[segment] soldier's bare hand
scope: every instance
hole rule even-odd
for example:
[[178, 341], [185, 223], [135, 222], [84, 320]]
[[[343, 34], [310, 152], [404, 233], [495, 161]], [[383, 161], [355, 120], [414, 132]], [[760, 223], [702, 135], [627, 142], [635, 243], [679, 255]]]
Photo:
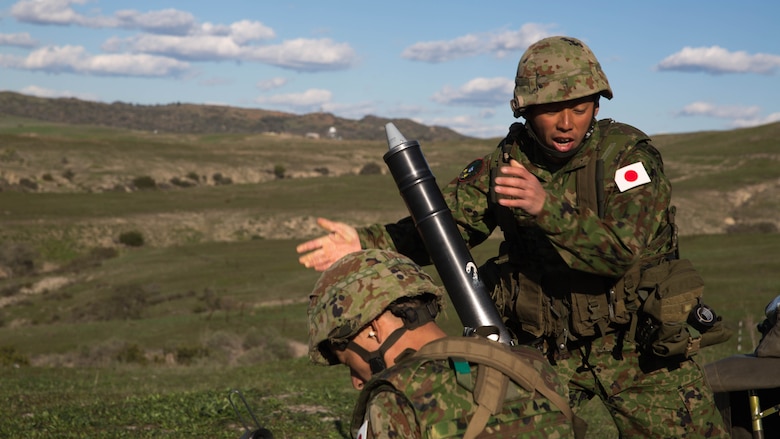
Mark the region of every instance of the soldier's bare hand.
[[340, 222], [331, 221], [324, 218], [318, 218], [317, 223], [321, 227], [329, 232], [327, 235], [299, 244], [295, 250], [300, 254], [304, 254], [299, 258], [299, 262], [307, 268], [313, 268], [317, 271], [324, 271], [336, 261], [345, 255], [361, 249], [358, 235], [355, 228], [344, 223]]
[[518, 208], [523, 210], [529, 214], [535, 216], [541, 213], [546, 197], [546, 193], [538, 179], [521, 164], [515, 160], [511, 160], [509, 166], [504, 166], [500, 169], [503, 175], [495, 178], [495, 192], [504, 196], [497, 201], [501, 205], [512, 208]]

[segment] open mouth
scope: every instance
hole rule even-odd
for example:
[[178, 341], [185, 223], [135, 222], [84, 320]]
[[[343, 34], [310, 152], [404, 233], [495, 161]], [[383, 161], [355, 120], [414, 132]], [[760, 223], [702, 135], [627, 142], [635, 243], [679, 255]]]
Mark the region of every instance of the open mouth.
[[574, 139], [570, 138], [554, 138], [553, 140], [555, 148], [559, 150], [565, 151], [573, 147], [574, 143]]

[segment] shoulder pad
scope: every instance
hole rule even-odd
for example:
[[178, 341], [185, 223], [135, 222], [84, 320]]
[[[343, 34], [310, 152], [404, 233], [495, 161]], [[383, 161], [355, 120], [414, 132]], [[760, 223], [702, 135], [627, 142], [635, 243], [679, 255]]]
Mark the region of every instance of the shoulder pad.
[[651, 140], [649, 136], [637, 128], [633, 126], [615, 121], [611, 119], [604, 119], [599, 122], [599, 129], [602, 130], [601, 136], [613, 136], [620, 135], [629, 137], [634, 139], [634, 143], [638, 143], [642, 141], [647, 141]]

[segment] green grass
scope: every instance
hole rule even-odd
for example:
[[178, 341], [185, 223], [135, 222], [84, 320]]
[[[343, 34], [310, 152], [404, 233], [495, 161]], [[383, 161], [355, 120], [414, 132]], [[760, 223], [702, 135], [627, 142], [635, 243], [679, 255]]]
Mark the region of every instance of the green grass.
[[[318, 368], [307, 363], [306, 357], [230, 366], [206, 361], [194, 366], [169, 366], [151, 363], [146, 366], [115, 364], [111, 366], [78, 368], [40, 367], [0, 368], [0, 398], [10, 401], [7, 422], [0, 423], [8, 434], [36, 437], [59, 430], [64, 437], [237, 437], [237, 420], [226, 399], [230, 388], [242, 389], [262, 422], [280, 437], [340, 437], [339, 428], [345, 428], [355, 393], [351, 389], [345, 368]], [[214, 333], [244, 334], [274, 328], [282, 335], [300, 342], [306, 341], [305, 302], [254, 308], [249, 311], [216, 311], [210, 319], [204, 314], [193, 314], [185, 304], [179, 312], [152, 307], [150, 315], [135, 319], [94, 322], [57, 322], [12, 328], [7, 326], [0, 328], [0, 340], [30, 357], [45, 353], [74, 351], [80, 352], [109, 341], [135, 343], [147, 349], [203, 344]], [[750, 334], [762, 317], [764, 305], [780, 292], [780, 281], [773, 272], [780, 261], [780, 234], [760, 235], [730, 235], [683, 237], [681, 244], [683, 256], [692, 259], [706, 280], [705, 300], [734, 328], [743, 321], [742, 350], [737, 351], [737, 336], [719, 346], [705, 348], [698, 356], [704, 363], [753, 348]], [[276, 258], [279, 272], [264, 282], [252, 282], [252, 270], [215, 272], [211, 275], [236, 285], [248, 282], [267, 285], [267, 289], [256, 288], [257, 299], [305, 295], [317, 275], [296, 265], [293, 249], [296, 241], [258, 241], [238, 244], [207, 244], [178, 249], [140, 251], [110, 259], [104, 266], [106, 278], [130, 281], [129, 273], [122, 274], [121, 266], [135, 267], [149, 279], [157, 277], [160, 285], [178, 285], [180, 291], [203, 284], [203, 278], [175, 279], [187, 274], [173, 270], [164, 275], [149, 269], [160, 262], [152, 253], [166, 253], [170, 261], [193, 263], [192, 253], [218, 260], [232, 258], [243, 261], [238, 266], [256, 267]], [[50, 310], [66, 306], [67, 301], [45, 299], [46, 294], [24, 309]], [[452, 335], [461, 329], [451, 306], [444, 324]], [[494, 241], [474, 250], [475, 259], [482, 261], [494, 252]], [[88, 283], [73, 297], [99, 295]], [[256, 250], [237, 256], [243, 246], [256, 246]], [[188, 298], [171, 302], [187, 304]], [[7, 324], [11, 311], [5, 310]]]
[[[0, 368], [4, 406], [0, 427], [0, 437], [61, 438], [238, 438], [243, 433], [241, 424], [228, 399], [231, 389], [241, 391], [261, 425], [270, 428], [278, 439], [307, 437], [341, 438], [348, 427], [350, 413], [356, 393], [348, 383], [348, 374], [345, 369], [320, 367], [314, 375], [305, 358], [245, 367], [201, 367], [153, 368], [137, 366], [110, 368]], [[250, 419], [241, 405], [243, 418]]]
[[[3, 217], [12, 227], [17, 222], [52, 221], [65, 225], [91, 220], [120, 217], [131, 219], [135, 216], [166, 213], [179, 214], [192, 212], [199, 213], [218, 212], [227, 215], [232, 211], [243, 212], [248, 211], [264, 217], [276, 215], [326, 215], [349, 218], [350, 214], [367, 210], [379, 215], [400, 214], [405, 207], [390, 176], [375, 175], [361, 176], [351, 175], [338, 178], [325, 177], [274, 181], [261, 184], [252, 184], [200, 187], [165, 191], [159, 190], [131, 192], [77, 193], [40, 193], [0, 192], [0, 200]], [[360, 195], [372, 192], [377, 198], [368, 198]], [[376, 199], [388, 201], [378, 203]]]
[[[299, 230], [289, 230], [294, 239], [263, 236], [256, 225], [272, 222], [274, 232], [302, 227], [299, 221], [321, 216], [357, 225], [395, 220], [407, 212], [390, 175], [353, 175], [270, 180], [260, 183], [124, 192], [75, 190], [52, 193], [0, 191], [0, 242], [20, 242], [35, 251], [35, 272], [0, 278], [0, 300], [13, 299], [14, 303], [0, 308], [0, 357], [0, 400], [8, 401], [0, 412], [0, 437], [239, 437], [241, 432], [227, 397], [230, 389], [242, 389], [260, 421], [279, 437], [347, 437], [349, 415], [355, 396], [345, 368], [318, 368], [284, 350], [287, 343], [307, 343], [306, 300], [319, 274], [299, 266], [294, 248], [304, 238]], [[282, 164], [290, 173], [347, 163], [380, 162], [387, 146], [381, 142], [335, 142], [253, 135], [177, 136], [90, 127], [73, 127], [2, 117], [0, 123], [0, 165], [31, 175], [57, 174], [78, 163], [74, 173], [85, 181], [107, 175], [141, 176], [160, 166], [183, 177], [205, 163], [209, 174], [230, 169], [267, 169]], [[682, 257], [690, 258], [706, 280], [704, 300], [738, 332], [726, 343], [704, 349], [698, 356], [701, 363], [753, 350], [765, 304], [780, 292], [780, 233], [681, 236]], [[780, 123], [733, 133], [697, 133], [656, 138], [675, 183], [675, 196], [696, 198], [709, 189], [735, 190], [743, 185], [776, 180], [773, 143]], [[495, 140], [422, 144], [426, 157], [441, 185], [473, 159], [493, 149]], [[758, 198], [737, 210], [738, 215], [774, 217], [780, 206], [774, 198]], [[117, 245], [119, 234], [133, 230], [142, 232], [146, 244], [136, 249]], [[463, 330], [451, 304], [440, 322], [453, 336]], [[478, 264], [494, 255], [499, 241], [492, 239], [472, 251]], [[20, 294], [56, 277], [68, 277], [67, 286], [37, 293]], [[145, 362], [120, 359], [140, 348], [153, 358]], [[170, 363], [167, 357], [198, 353], [191, 362]], [[241, 223], [224, 238], [215, 239], [233, 220]], [[116, 249], [115, 255], [89, 253], [104, 246]], [[686, 165], [698, 176], [682, 180]]]

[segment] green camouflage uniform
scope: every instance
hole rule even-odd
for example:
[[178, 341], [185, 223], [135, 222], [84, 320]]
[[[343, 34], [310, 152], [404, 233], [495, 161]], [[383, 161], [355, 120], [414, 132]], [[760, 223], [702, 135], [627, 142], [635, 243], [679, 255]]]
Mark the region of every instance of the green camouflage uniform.
[[[449, 360], [434, 358], [407, 349], [397, 360], [395, 365], [373, 375], [363, 388], [355, 409], [352, 432], [355, 438], [431, 438], [462, 437], [477, 408], [474, 392], [478, 364], [463, 361], [461, 356]], [[356, 252], [343, 257], [321, 275], [310, 297], [309, 309], [309, 355], [313, 363], [323, 365], [339, 364], [337, 358], [329, 352], [328, 343], [345, 345], [364, 327], [399, 299], [433, 295], [437, 310], [441, 305], [443, 292], [421, 268], [402, 255], [387, 251], [374, 249]], [[486, 426], [478, 437], [507, 438], [564, 438], [573, 436], [572, 425], [562, 411], [542, 394], [557, 393], [556, 398], [565, 402], [566, 386], [539, 352], [531, 347], [518, 347], [513, 350], [535, 381], [531, 387], [520, 387], [509, 381], [505, 397], [496, 396], [495, 401], [503, 401], [500, 410], [488, 418]], [[475, 337], [473, 342], [489, 344], [491, 348], [507, 350], [507, 346]], [[446, 338], [430, 342], [422, 350], [447, 343]], [[536, 388], [536, 393], [525, 388]], [[449, 349], [443, 352], [449, 357]]]
[[[411, 356], [373, 377], [370, 383], [362, 390], [354, 415], [352, 431], [356, 431], [367, 421], [366, 438], [462, 438], [469, 421], [475, 412], [473, 384], [476, 380], [477, 366], [471, 363], [466, 379], [458, 377], [450, 362], [442, 360], [427, 360]], [[571, 427], [563, 413], [547, 399], [536, 393], [531, 393], [511, 382], [501, 413], [491, 417], [479, 438], [570, 438], [573, 434]], [[539, 352], [529, 347], [516, 347], [515, 353], [530, 363], [557, 392], [564, 394], [566, 387]], [[430, 343], [440, 343], [444, 341], [438, 340]]]
[[[672, 250], [667, 225], [671, 186], [664, 174], [660, 155], [649, 145], [647, 136], [629, 125], [610, 122], [594, 124], [593, 133], [576, 155], [560, 169], [549, 169], [531, 133], [521, 124], [513, 125], [508, 136], [494, 152], [468, 165], [461, 174], [442, 190], [466, 243], [472, 247], [484, 242], [500, 224], [506, 241], [501, 246], [498, 269], [502, 274], [492, 295], [508, 326], [522, 342], [534, 343], [549, 355], [560, 374], [569, 378], [570, 399], [575, 409], [595, 395], [604, 399], [623, 437], [723, 437], [724, 428], [701, 369], [694, 360], [644, 360], [632, 340], [623, 338], [636, 311], [635, 297], [623, 297], [613, 303], [604, 301], [610, 288], [639, 261], [652, 261]], [[491, 178], [505, 150], [504, 145], [513, 159], [517, 160], [539, 179], [548, 194], [542, 212], [536, 217], [498, 205], [491, 195]], [[407, 218], [395, 224], [369, 226], [358, 231], [363, 247], [389, 248], [408, 255], [421, 265], [431, 262], [411, 219]], [[584, 168], [593, 154], [602, 154], [609, 146], [626, 151], [604, 164], [604, 211], [601, 219], [595, 210], [578, 203], [576, 171]], [[640, 161], [652, 181], [620, 193], [613, 178], [617, 169]]]
[[[632, 340], [624, 338], [636, 310], [635, 297], [621, 297], [610, 304], [607, 291], [639, 261], [652, 261], [672, 251], [667, 215], [672, 187], [663, 173], [661, 158], [644, 134], [630, 126], [609, 121], [594, 124], [592, 135], [572, 159], [559, 169], [550, 169], [532, 134], [524, 125], [515, 124], [496, 151], [468, 165], [442, 192], [467, 244], [472, 247], [484, 242], [496, 227], [501, 226], [505, 237], [495, 270], [500, 271], [493, 297], [509, 328], [524, 342], [534, 343], [550, 356], [559, 373], [569, 378], [570, 398], [575, 408], [595, 395], [604, 399], [623, 437], [723, 437], [722, 420], [714, 405], [712, 392], [704, 381], [700, 366], [692, 360], [644, 360]], [[548, 194], [542, 212], [535, 219], [522, 211], [499, 206], [491, 193], [492, 179], [505, 151], [537, 177]], [[428, 255], [410, 217], [395, 224], [371, 226], [358, 230], [362, 246], [388, 248], [406, 254], [422, 265], [430, 263]], [[593, 208], [578, 203], [576, 171], [584, 169], [593, 154], [604, 154], [607, 148], [615, 148], [604, 166], [604, 197], [602, 218]], [[641, 161], [651, 182], [620, 193], [614, 179], [617, 169]]]
[[[442, 192], [469, 248], [483, 243], [498, 226], [505, 236], [498, 255], [479, 269], [506, 323], [521, 343], [533, 344], [547, 355], [560, 375], [568, 378], [570, 402], [576, 413], [588, 399], [598, 396], [609, 410], [622, 437], [725, 437], [725, 430], [702, 371], [694, 359], [662, 358], [641, 352], [634, 340], [641, 303], [637, 289], [640, 270], [661, 264], [665, 259], [676, 257], [676, 239], [670, 208], [671, 186], [663, 171], [662, 159], [645, 134], [631, 126], [608, 120], [593, 122], [590, 132], [578, 148], [564, 154], [543, 147], [527, 124], [513, 123], [507, 136], [494, 152], [469, 164]], [[582, 41], [567, 37], [548, 37], [530, 46], [519, 62], [511, 106], [515, 117], [525, 116], [529, 107], [599, 95], [611, 100], [613, 93], [595, 55]], [[499, 205], [492, 184], [500, 169], [514, 158], [538, 178], [547, 195], [542, 211], [537, 217]], [[393, 224], [371, 226], [357, 230], [363, 248], [390, 248], [408, 256], [420, 265], [430, 264], [430, 258], [410, 217]], [[618, 172], [638, 163], [650, 181], [621, 190], [617, 189]], [[565, 159], [563, 166], [551, 158]]]

